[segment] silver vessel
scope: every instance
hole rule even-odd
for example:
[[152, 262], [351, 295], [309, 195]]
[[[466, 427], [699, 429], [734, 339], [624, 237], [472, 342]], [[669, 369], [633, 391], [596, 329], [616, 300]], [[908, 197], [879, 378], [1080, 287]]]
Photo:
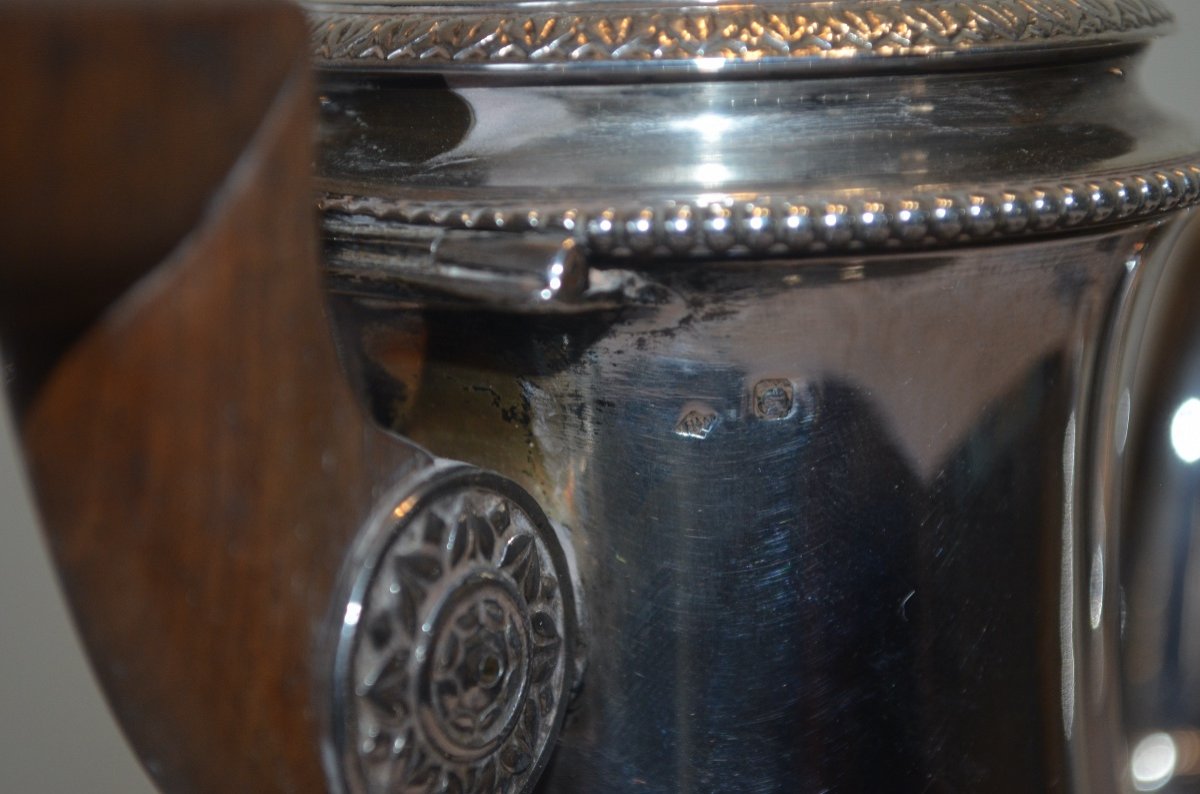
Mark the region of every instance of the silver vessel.
[[1197, 234], [1188, 220], [1200, 198], [1198, 139], [1142, 98], [1134, 79], [1141, 50], [1171, 24], [1153, 0], [796, 0], [739, 5], [602, 2], [441, 4], [310, 2], [314, 53], [323, 83], [318, 182], [331, 312], [347, 372], [375, 420], [431, 454], [430, 463], [382, 501], [347, 555], [326, 649], [327, 769], [333, 789], [350, 792], [1107, 792], [1200, 790], [1200, 560], [1193, 537], [1200, 436]]

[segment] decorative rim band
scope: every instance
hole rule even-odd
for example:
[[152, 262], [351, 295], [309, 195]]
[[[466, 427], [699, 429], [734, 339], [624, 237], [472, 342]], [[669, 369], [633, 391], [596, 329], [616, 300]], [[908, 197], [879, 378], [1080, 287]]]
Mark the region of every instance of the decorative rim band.
[[555, 8], [538, 3], [409, 6], [309, 2], [313, 54], [320, 68], [427, 71], [548, 68], [560, 70], [599, 64], [630, 65], [653, 63], [704, 72], [729, 66], [804, 63], [809, 67], [822, 63], [843, 71], [852, 61], [862, 65], [894, 58], [1032, 52], [1140, 41], [1165, 31], [1173, 18], [1156, 0], [859, 0], [838, 3], [768, 0], [759, 4], [682, 4], [660, 9], [609, 3], [562, 4]]
[[870, 197], [834, 196], [817, 199], [746, 194], [703, 194], [684, 200], [661, 200], [622, 206], [544, 205], [535, 207], [456, 203], [326, 194], [318, 203], [324, 214], [367, 216], [377, 220], [463, 229], [514, 231], [560, 230], [570, 233], [593, 254], [605, 257], [772, 257], [905, 248], [928, 248], [1062, 233], [1144, 219], [1200, 203], [1200, 164], [1186, 162], [1131, 175], [1065, 180], [1055, 186], [914, 193], [910, 195]]

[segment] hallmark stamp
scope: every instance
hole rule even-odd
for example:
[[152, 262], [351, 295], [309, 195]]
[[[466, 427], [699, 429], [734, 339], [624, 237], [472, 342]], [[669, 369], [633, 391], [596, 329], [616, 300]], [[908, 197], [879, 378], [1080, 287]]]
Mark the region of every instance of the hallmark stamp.
[[677, 422], [675, 428], [675, 433], [680, 436], [702, 440], [708, 437], [718, 422], [718, 417], [716, 413], [710, 410], [698, 409], [693, 409], [685, 412]]
[[752, 404], [755, 415], [761, 419], [770, 420], [780, 420], [785, 418], [791, 413], [794, 402], [794, 389], [792, 383], [785, 379], [765, 379], [756, 383], [753, 388]]

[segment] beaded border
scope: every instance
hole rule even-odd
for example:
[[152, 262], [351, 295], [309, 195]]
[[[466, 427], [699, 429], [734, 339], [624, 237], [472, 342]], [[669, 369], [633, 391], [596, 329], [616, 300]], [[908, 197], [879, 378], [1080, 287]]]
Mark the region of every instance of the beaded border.
[[705, 194], [688, 201], [668, 200], [625, 206], [529, 206], [471, 205], [327, 194], [319, 200], [318, 209], [325, 214], [365, 216], [382, 221], [465, 229], [515, 231], [555, 230], [570, 233], [594, 255], [615, 258], [644, 257], [765, 257], [908, 248], [929, 248], [1068, 232], [1138, 220], [1200, 204], [1200, 164], [1189, 161], [1140, 174], [1066, 181], [1052, 187], [920, 193], [900, 197], [807, 199], [738, 194]]
[[506, 68], [604, 63], [743, 63], [825, 61], [842, 70], [848, 57], [858, 61], [913, 56], [925, 57], [978, 52], [1039, 50], [1141, 40], [1165, 31], [1174, 18], [1157, 0], [904, 0], [827, 3], [810, 0], [765, 0], [757, 4], [682, 4], [658, 8], [610, 3], [565, 4], [550, 11], [541, 3], [433, 5], [417, 6], [309, 2], [311, 49], [318, 66], [329, 69], [348, 68], [431, 70], [501, 66]]

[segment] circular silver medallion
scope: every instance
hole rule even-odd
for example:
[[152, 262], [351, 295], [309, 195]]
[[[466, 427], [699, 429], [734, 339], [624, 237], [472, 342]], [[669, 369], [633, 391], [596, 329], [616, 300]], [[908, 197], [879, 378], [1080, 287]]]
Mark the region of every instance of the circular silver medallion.
[[519, 794], [533, 787], [558, 732], [575, 674], [575, 605], [564, 552], [546, 517], [528, 494], [506, 479], [465, 466], [439, 467], [401, 497], [363, 533], [347, 576], [345, 610], [334, 663], [331, 772], [341, 790], [362, 794], [378, 792], [509, 792]]

